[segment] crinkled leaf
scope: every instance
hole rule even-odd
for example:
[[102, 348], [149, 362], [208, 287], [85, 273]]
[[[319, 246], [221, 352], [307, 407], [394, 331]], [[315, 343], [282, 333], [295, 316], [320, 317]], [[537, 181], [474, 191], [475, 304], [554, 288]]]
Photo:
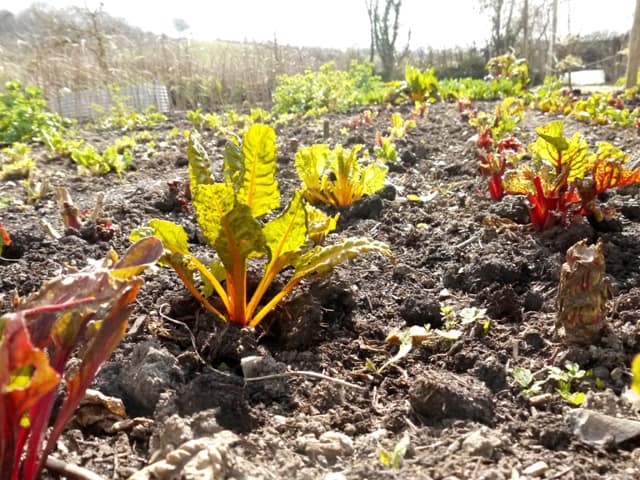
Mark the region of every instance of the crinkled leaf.
[[565, 151], [568, 147], [568, 143], [566, 139], [563, 135], [563, 130], [564, 124], [560, 119], [538, 127], [536, 129], [539, 139], [534, 142], [534, 151], [544, 152], [548, 148], [546, 144], [553, 146], [558, 151]]
[[365, 253], [376, 251], [392, 259], [392, 254], [387, 244], [366, 238], [355, 237], [345, 239], [336, 244], [328, 246], [317, 246], [299, 257], [294, 262], [293, 266], [295, 267], [294, 278], [300, 278], [309, 275], [313, 273], [322, 274], [328, 273], [336, 266]]
[[292, 199], [286, 209], [278, 216], [270, 221], [264, 226], [263, 231], [270, 257], [270, 259], [276, 259], [299, 249], [305, 242], [307, 238], [307, 214], [301, 192], [296, 191]]
[[225, 182], [233, 186], [234, 191], [240, 190], [244, 173], [244, 166], [242, 150], [239, 142], [234, 139], [227, 142], [225, 145], [223, 157], [223, 169]]
[[280, 195], [276, 175], [276, 149], [275, 132], [273, 128], [262, 124], [256, 124], [251, 126], [249, 130], [243, 137], [242, 152], [244, 165], [241, 185], [237, 193], [237, 199], [249, 206], [254, 217], [258, 218], [267, 214], [280, 206]]
[[331, 154], [331, 150], [327, 144], [317, 144], [300, 149], [295, 156], [295, 165], [297, 173], [303, 183], [303, 194], [308, 201], [313, 204], [323, 203], [328, 204], [322, 181], [326, 174], [325, 171], [328, 167]]
[[598, 142], [598, 149], [595, 155], [596, 159], [592, 170], [592, 174], [595, 187], [595, 194], [598, 195], [611, 188], [618, 188], [634, 184], [640, 182], [640, 167], [630, 170], [624, 169], [624, 164], [629, 161], [629, 156], [623, 153], [621, 150], [606, 142]]
[[384, 186], [385, 179], [388, 172], [388, 167], [384, 165], [374, 163], [367, 166], [362, 170], [361, 177], [361, 181], [363, 185], [363, 194], [368, 195], [372, 194], [382, 189]]
[[338, 213], [332, 216], [327, 215], [321, 210], [306, 202], [305, 207], [307, 213], [308, 233], [308, 237], [317, 245], [322, 245], [327, 235], [336, 229], [340, 214]]
[[199, 133], [194, 131], [195, 132], [188, 132], [186, 136], [187, 140], [187, 157], [189, 165], [189, 172], [190, 184], [193, 186], [213, 183], [213, 178], [210, 169], [210, 161], [208, 155], [201, 142], [201, 137]]
[[576, 132], [570, 140], [562, 136], [563, 128], [563, 121], [554, 121], [536, 129], [539, 138], [529, 146], [529, 150], [533, 157], [543, 161], [552, 166], [556, 169], [557, 175], [566, 170], [566, 181], [569, 185], [576, 180], [584, 177], [588, 171], [590, 160], [587, 143], [579, 132]]
[[[153, 230], [153, 235], [161, 241], [164, 248], [172, 252], [179, 253], [185, 255], [189, 253], [188, 240], [188, 236], [184, 228], [169, 221], [158, 219], [153, 219], [149, 221], [149, 227]], [[132, 239], [136, 238], [135, 235]], [[145, 231], [144, 233], [149, 233]]]
[[219, 184], [201, 185], [197, 186], [193, 191], [193, 204], [196, 211], [197, 219], [202, 231], [210, 246], [214, 247], [217, 243], [220, 236], [225, 236], [223, 230], [223, 218], [233, 210], [235, 203], [235, 195], [231, 184]]
[[246, 260], [251, 257], [257, 257], [261, 256], [265, 253], [266, 245], [265, 237], [260, 224], [252, 215], [248, 206], [243, 204], [237, 204], [233, 210], [224, 216], [222, 221], [224, 225], [224, 235], [218, 236], [214, 246], [226, 270], [230, 272], [244, 267]]

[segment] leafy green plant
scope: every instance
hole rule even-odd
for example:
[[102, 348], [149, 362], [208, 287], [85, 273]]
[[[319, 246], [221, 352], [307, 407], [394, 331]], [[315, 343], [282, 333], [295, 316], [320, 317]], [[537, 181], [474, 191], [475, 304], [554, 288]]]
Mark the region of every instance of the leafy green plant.
[[381, 449], [378, 455], [378, 459], [383, 466], [394, 469], [399, 469], [401, 466], [410, 444], [410, 440], [408, 435], [404, 435], [401, 440], [397, 442], [392, 451], [388, 451], [384, 449]]
[[601, 125], [610, 124], [619, 127], [625, 127], [634, 126], [638, 119], [639, 109], [630, 110], [624, 106], [624, 102], [621, 97], [608, 93], [604, 93], [594, 92], [585, 99], [578, 100], [574, 103], [571, 113], [577, 120], [588, 123], [593, 123]]
[[524, 117], [524, 105], [522, 101], [514, 97], [508, 97], [497, 104], [492, 113], [482, 111], [476, 112], [470, 116], [468, 121], [471, 126], [475, 127], [478, 135], [477, 144], [478, 147], [489, 151], [494, 144], [512, 134]]
[[0, 179], [5, 180], [15, 180], [28, 178], [31, 174], [35, 167], [35, 162], [30, 155], [32, 149], [27, 145], [20, 142], [15, 142], [9, 147], [3, 149], [2, 152], [6, 157], [6, 161], [1, 157]]
[[[161, 261], [175, 270], [187, 288], [206, 309], [222, 319], [244, 326], [256, 327], [273, 308], [305, 278], [313, 274], [327, 273], [335, 266], [361, 254], [374, 251], [390, 257], [391, 253], [386, 244], [365, 238], [348, 238], [328, 246], [314, 245], [310, 238], [310, 233], [307, 209], [302, 195], [296, 191], [285, 209], [266, 221], [262, 220], [281, 206], [279, 187], [276, 178], [276, 143], [274, 129], [261, 124], [251, 126], [240, 144], [228, 143], [224, 156], [224, 182], [214, 182], [209, 165], [209, 160], [197, 134], [193, 133], [188, 137], [188, 153], [190, 173], [190, 185], [196, 216], [204, 237], [218, 255], [212, 260], [200, 260], [189, 252], [186, 231], [180, 226], [168, 221], [156, 219], [132, 234], [133, 239], [152, 234], [163, 240], [164, 252]], [[264, 258], [262, 276], [253, 292], [248, 290], [249, 267], [253, 260]], [[292, 270], [285, 284], [263, 305], [263, 299], [279, 273], [286, 269]], [[221, 303], [211, 302], [210, 297], [215, 293]]]
[[555, 380], [557, 383], [556, 391], [564, 401], [574, 406], [580, 406], [586, 398], [586, 393], [582, 392], [572, 392], [572, 386], [574, 381], [583, 379], [586, 377], [591, 376], [591, 372], [589, 371], [582, 370], [577, 363], [570, 362], [566, 362], [564, 370], [554, 366], [549, 368], [549, 379]]
[[133, 149], [137, 145], [134, 137], [124, 136], [117, 139], [110, 145], [105, 148], [101, 155], [92, 145], [87, 145], [83, 150], [74, 150], [71, 154], [71, 158], [78, 166], [79, 172], [97, 175], [103, 175], [113, 171], [120, 176], [127, 169], [133, 164]]
[[514, 379], [521, 388], [522, 390], [522, 394], [528, 397], [541, 393], [543, 387], [547, 380], [536, 380], [532, 372], [527, 368], [515, 366], [512, 374]]
[[570, 114], [577, 99], [572, 90], [568, 88], [564, 88], [558, 78], [553, 76], [546, 76], [542, 85], [533, 92], [528, 92], [527, 101], [534, 107], [546, 113], [558, 113], [566, 115]]
[[337, 144], [333, 150], [327, 144], [318, 144], [302, 148], [295, 154], [295, 166], [299, 176], [303, 183], [302, 195], [313, 205], [324, 204], [338, 208], [350, 205], [360, 199], [365, 195], [373, 194], [383, 188], [388, 168], [377, 163], [372, 163], [363, 167], [358, 160], [358, 155], [362, 149], [362, 145], [357, 145], [349, 150]]
[[51, 132], [43, 131], [41, 136], [44, 143], [50, 152], [50, 156], [62, 158], [70, 158], [73, 152], [79, 150], [84, 144], [84, 140], [80, 139], [71, 138], [68, 136], [68, 132], [63, 132], [57, 131]]
[[406, 65], [404, 74], [405, 80], [403, 88], [407, 91], [409, 98], [413, 101], [423, 102], [427, 101], [435, 103], [438, 92], [438, 82], [434, 68], [427, 69], [423, 71], [409, 65]]
[[492, 200], [500, 200], [504, 194], [503, 183], [503, 177], [506, 170], [511, 168], [523, 157], [525, 152], [521, 143], [514, 136], [514, 130], [524, 117], [524, 106], [522, 101], [514, 97], [508, 97], [496, 105], [493, 113], [479, 112], [471, 107], [458, 106], [469, 115], [468, 123], [477, 129], [477, 137], [476, 144], [481, 173], [489, 178], [489, 190]]
[[[96, 262], [81, 271], [64, 275], [49, 281], [38, 292], [18, 304], [17, 311], [0, 316], [0, 396], [0, 480], [33, 480], [38, 478], [65, 425], [71, 417], [101, 365], [107, 360], [124, 336], [128, 318], [143, 281], [138, 275], [159, 258], [162, 252], [162, 244], [156, 238], [145, 238], [133, 245], [120, 260], [113, 251], [101, 262]], [[53, 411], [58, 385], [63, 385], [66, 394], [53, 415]], [[53, 424], [47, 436], [50, 420]], [[68, 367], [73, 357], [73, 368]]]
[[500, 78], [513, 79], [520, 85], [523, 87], [527, 85], [530, 80], [528, 72], [528, 64], [525, 58], [518, 59], [513, 52], [511, 52], [491, 58], [487, 63], [486, 68], [492, 78]]
[[374, 147], [374, 152], [375, 156], [384, 162], [396, 162], [398, 159], [398, 155], [395, 143], [392, 142], [391, 138], [384, 136], [384, 137], [377, 131], [376, 138], [376, 143]]
[[122, 95], [118, 85], [113, 85], [109, 87], [111, 94], [111, 105], [109, 108], [108, 113], [104, 112], [103, 106], [92, 104], [93, 109], [99, 115], [94, 125], [100, 129], [116, 129], [127, 130], [144, 127], [149, 127], [163, 123], [168, 119], [165, 115], [157, 111], [156, 106], [149, 106], [141, 112], [137, 111], [127, 103], [129, 99], [126, 95]]
[[480, 163], [480, 167], [482, 174], [489, 177], [489, 192], [492, 200], [499, 200], [504, 196], [503, 177], [506, 171], [512, 168], [521, 160], [525, 153], [523, 145], [513, 136], [510, 136], [498, 141], [496, 147], [487, 152], [479, 151]]
[[442, 99], [450, 101], [456, 101], [464, 98], [470, 101], [485, 100], [494, 100], [509, 97], [519, 97], [525, 94], [521, 84], [516, 80], [508, 78], [495, 78], [490, 80], [486, 80], [469, 78], [461, 78], [459, 79], [443, 79], [439, 81], [439, 92]]
[[39, 87], [31, 85], [24, 87], [20, 82], [12, 81], [4, 84], [4, 92], [0, 94], [0, 146], [9, 145], [15, 142], [23, 142], [31, 140], [40, 140], [43, 132], [59, 131], [65, 129], [66, 122], [58, 115], [47, 111], [46, 102]]
[[191, 110], [187, 111], [186, 116], [187, 121], [189, 121], [195, 129], [199, 131], [202, 130], [205, 123], [204, 115], [202, 114], [202, 110], [203, 109], [199, 108], [195, 110]]
[[563, 400], [574, 406], [580, 406], [586, 398], [586, 393], [572, 391], [574, 382], [583, 379], [592, 375], [590, 371], [582, 370], [577, 363], [570, 362], [566, 362], [564, 370], [556, 366], [552, 366], [537, 373], [547, 373], [547, 376], [541, 380], [536, 380], [535, 375], [529, 369], [518, 366], [514, 367], [512, 375], [517, 384], [522, 388], [522, 394], [526, 396], [532, 396], [541, 393], [545, 384], [551, 380], [556, 381], [556, 391]]
[[411, 129], [416, 128], [416, 122], [414, 119], [410, 119], [404, 120], [399, 112], [394, 112], [391, 117], [391, 125], [389, 128], [389, 134], [390, 138], [395, 139], [401, 139], [405, 138], [407, 131]]
[[378, 76], [373, 74], [373, 66], [369, 64], [352, 63], [348, 71], [337, 70], [333, 62], [329, 62], [321, 67], [317, 72], [307, 70], [304, 74], [288, 75], [280, 75], [277, 79], [278, 84], [273, 94], [273, 113], [278, 114], [292, 113], [310, 116], [317, 116], [329, 111], [337, 111], [342, 112], [354, 106], [376, 103], [382, 103], [390, 91]]

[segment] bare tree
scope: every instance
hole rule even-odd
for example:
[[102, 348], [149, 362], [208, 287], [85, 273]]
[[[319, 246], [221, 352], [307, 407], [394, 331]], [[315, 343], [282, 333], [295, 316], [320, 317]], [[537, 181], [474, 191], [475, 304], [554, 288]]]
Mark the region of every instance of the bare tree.
[[637, 85], [637, 78], [640, 60], [640, 0], [636, 0], [636, 4], [633, 23], [630, 35], [628, 52], [625, 87], [630, 88]]
[[409, 49], [410, 31], [407, 44], [400, 55], [396, 50], [396, 43], [400, 26], [399, 19], [400, 10], [402, 2], [401, 0], [385, 0], [384, 9], [380, 11], [380, 4], [379, 0], [364, 0], [369, 18], [371, 31], [371, 42], [370, 59], [373, 61], [376, 52], [380, 58], [382, 65], [382, 76], [384, 80], [388, 80], [392, 79], [398, 63], [407, 55]]

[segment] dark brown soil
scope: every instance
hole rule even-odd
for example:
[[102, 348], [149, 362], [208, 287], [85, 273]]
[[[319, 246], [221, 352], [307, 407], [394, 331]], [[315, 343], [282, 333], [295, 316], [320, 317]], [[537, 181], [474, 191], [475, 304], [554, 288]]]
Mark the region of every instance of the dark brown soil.
[[[538, 478], [587, 479], [640, 479], [640, 441], [599, 449], [579, 442], [570, 425], [571, 406], [560, 398], [551, 382], [542, 389], [553, 395], [544, 403], [532, 406], [511, 376], [516, 365], [535, 371], [570, 360], [597, 374], [575, 384], [574, 389], [589, 393], [588, 407], [612, 414], [618, 407], [618, 397], [629, 382], [629, 361], [640, 349], [640, 203], [636, 187], [612, 193], [607, 202], [621, 212], [611, 232], [595, 231], [586, 220], [537, 234], [524, 228], [504, 229], [483, 220], [489, 216], [505, 217], [523, 225], [528, 219], [524, 198], [508, 197], [496, 204], [488, 199], [486, 181], [479, 175], [469, 127], [451, 104], [439, 103], [397, 144], [400, 160], [391, 167], [386, 190], [343, 212], [337, 235], [367, 235], [390, 244], [396, 262], [372, 254], [340, 267], [328, 278], [302, 287], [254, 331], [225, 326], [198, 308], [171, 269], [148, 273], [126, 339], [98, 376], [92, 388], [123, 400], [129, 417], [137, 421], [114, 424], [108, 417], [95, 422], [76, 420], [60, 440], [55, 456], [110, 478], [124, 479], [189, 439], [220, 438], [227, 429], [235, 434], [220, 451], [224, 478], [281, 479], [522, 479], [524, 469], [541, 460], [549, 466]], [[197, 245], [196, 223], [168, 194], [167, 182], [186, 179], [185, 145], [181, 138], [166, 140], [170, 127], [189, 128], [178, 116], [153, 132], [158, 146], [150, 156], [143, 145], [136, 149], [136, 168], [120, 178], [80, 176], [69, 161], [46, 160], [44, 151], [38, 152], [40, 176], [69, 189], [77, 205], [92, 208], [96, 192], [106, 193], [106, 213], [119, 228], [111, 242], [90, 243], [73, 234], [54, 241], [41, 226], [42, 219], [61, 230], [61, 222], [51, 193], [34, 205], [25, 205], [26, 195], [20, 183], [0, 182], [0, 198], [9, 203], [0, 210], [0, 219], [15, 241], [0, 261], [0, 311], [9, 311], [13, 291], [25, 296], [67, 265], [83, 266], [112, 248], [122, 253], [128, 246], [128, 233], [155, 216], [183, 224]], [[567, 348], [554, 333], [556, 291], [566, 249], [581, 239], [601, 240], [614, 294], [605, 335], [597, 345]], [[390, 331], [410, 325], [442, 326], [441, 305], [485, 308], [491, 321], [487, 331], [480, 324], [466, 328], [459, 341], [441, 340], [413, 348], [409, 354], [378, 373], [366, 368], [367, 360], [380, 368], [398, 349], [383, 342]], [[287, 197], [299, 183], [292, 164], [296, 146], [324, 142], [322, 120], [309, 120], [278, 128], [279, 178]], [[338, 133], [358, 112], [329, 118], [333, 142], [374, 144], [376, 130], [386, 130], [391, 112], [382, 107], [374, 126]], [[567, 120], [568, 133], [581, 129], [588, 141], [609, 140], [635, 157], [640, 156], [640, 141], [635, 131], [586, 126]], [[295, 374], [268, 380], [245, 382], [240, 361], [254, 355], [263, 357], [255, 366], [259, 376], [287, 372], [317, 372], [333, 380]], [[399, 470], [383, 467], [378, 455], [384, 449], [390, 451], [404, 437], [409, 438], [406, 456]], [[538, 112], [528, 112], [518, 134], [525, 143], [535, 138], [534, 127], [551, 120]], [[224, 141], [209, 133], [205, 136], [211, 156], [219, 167]], [[109, 142], [119, 133], [86, 133], [91, 142]], [[424, 202], [407, 201], [408, 194], [422, 195]], [[397, 107], [407, 117], [410, 107]]]

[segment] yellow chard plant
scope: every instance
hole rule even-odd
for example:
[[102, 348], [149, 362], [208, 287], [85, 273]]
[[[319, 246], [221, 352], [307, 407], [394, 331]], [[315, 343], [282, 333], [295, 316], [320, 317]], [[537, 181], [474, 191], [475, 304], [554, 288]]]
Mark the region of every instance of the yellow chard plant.
[[299, 176], [303, 183], [302, 195], [313, 205], [324, 204], [338, 208], [348, 206], [359, 200], [364, 196], [372, 194], [383, 189], [388, 167], [375, 163], [363, 166], [359, 163], [358, 155], [362, 149], [362, 145], [355, 145], [350, 151], [337, 144], [333, 150], [327, 144], [317, 144], [302, 148], [295, 155], [295, 166]]
[[[224, 181], [214, 182], [209, 167], [209, 160], [196, 132], [187, 137], [192, 197], [197, 219], [203, 235], [216, 254], [213, 261], [200, 260], [190, 253], [185, 228], [168, 221], [153, 218], [148, 225], [133, 232], [132, 239], [151, 234], [159, 238], [165, 247], [161, 263], [173, 268], [189, 290], [204, 308], [221, 318], [243, 326], [256, 327], [273, 308], [307, 276], [326, 273], [337, 265], [364, 253], [376, 251], [391, 258], [390, 249], [386, 244], [366, 238], [346, 238], [335, 244], [324, 246], [316, 245], [312, 239], [324, 237], [336, 224], [330, 221], [311, 221], [304, 197], [296, 191], [287, 206], [276, 215], [272, 215], [281, 205], [279, 187], [276, 178], [276, 140], [273, 128], [260, 124], [251, 126], [240, 142], [228, 144], [224, 154]], [[277, 275], [286, 268], [292, 270], [281, 290], [263, 303], [264, 297]], [[248, 291], [248, 267], [253, 261], [263, 265], [262, 275], [254, 291]], [[215, 294], [220, 298], [221, 306], [210, 299]]]

